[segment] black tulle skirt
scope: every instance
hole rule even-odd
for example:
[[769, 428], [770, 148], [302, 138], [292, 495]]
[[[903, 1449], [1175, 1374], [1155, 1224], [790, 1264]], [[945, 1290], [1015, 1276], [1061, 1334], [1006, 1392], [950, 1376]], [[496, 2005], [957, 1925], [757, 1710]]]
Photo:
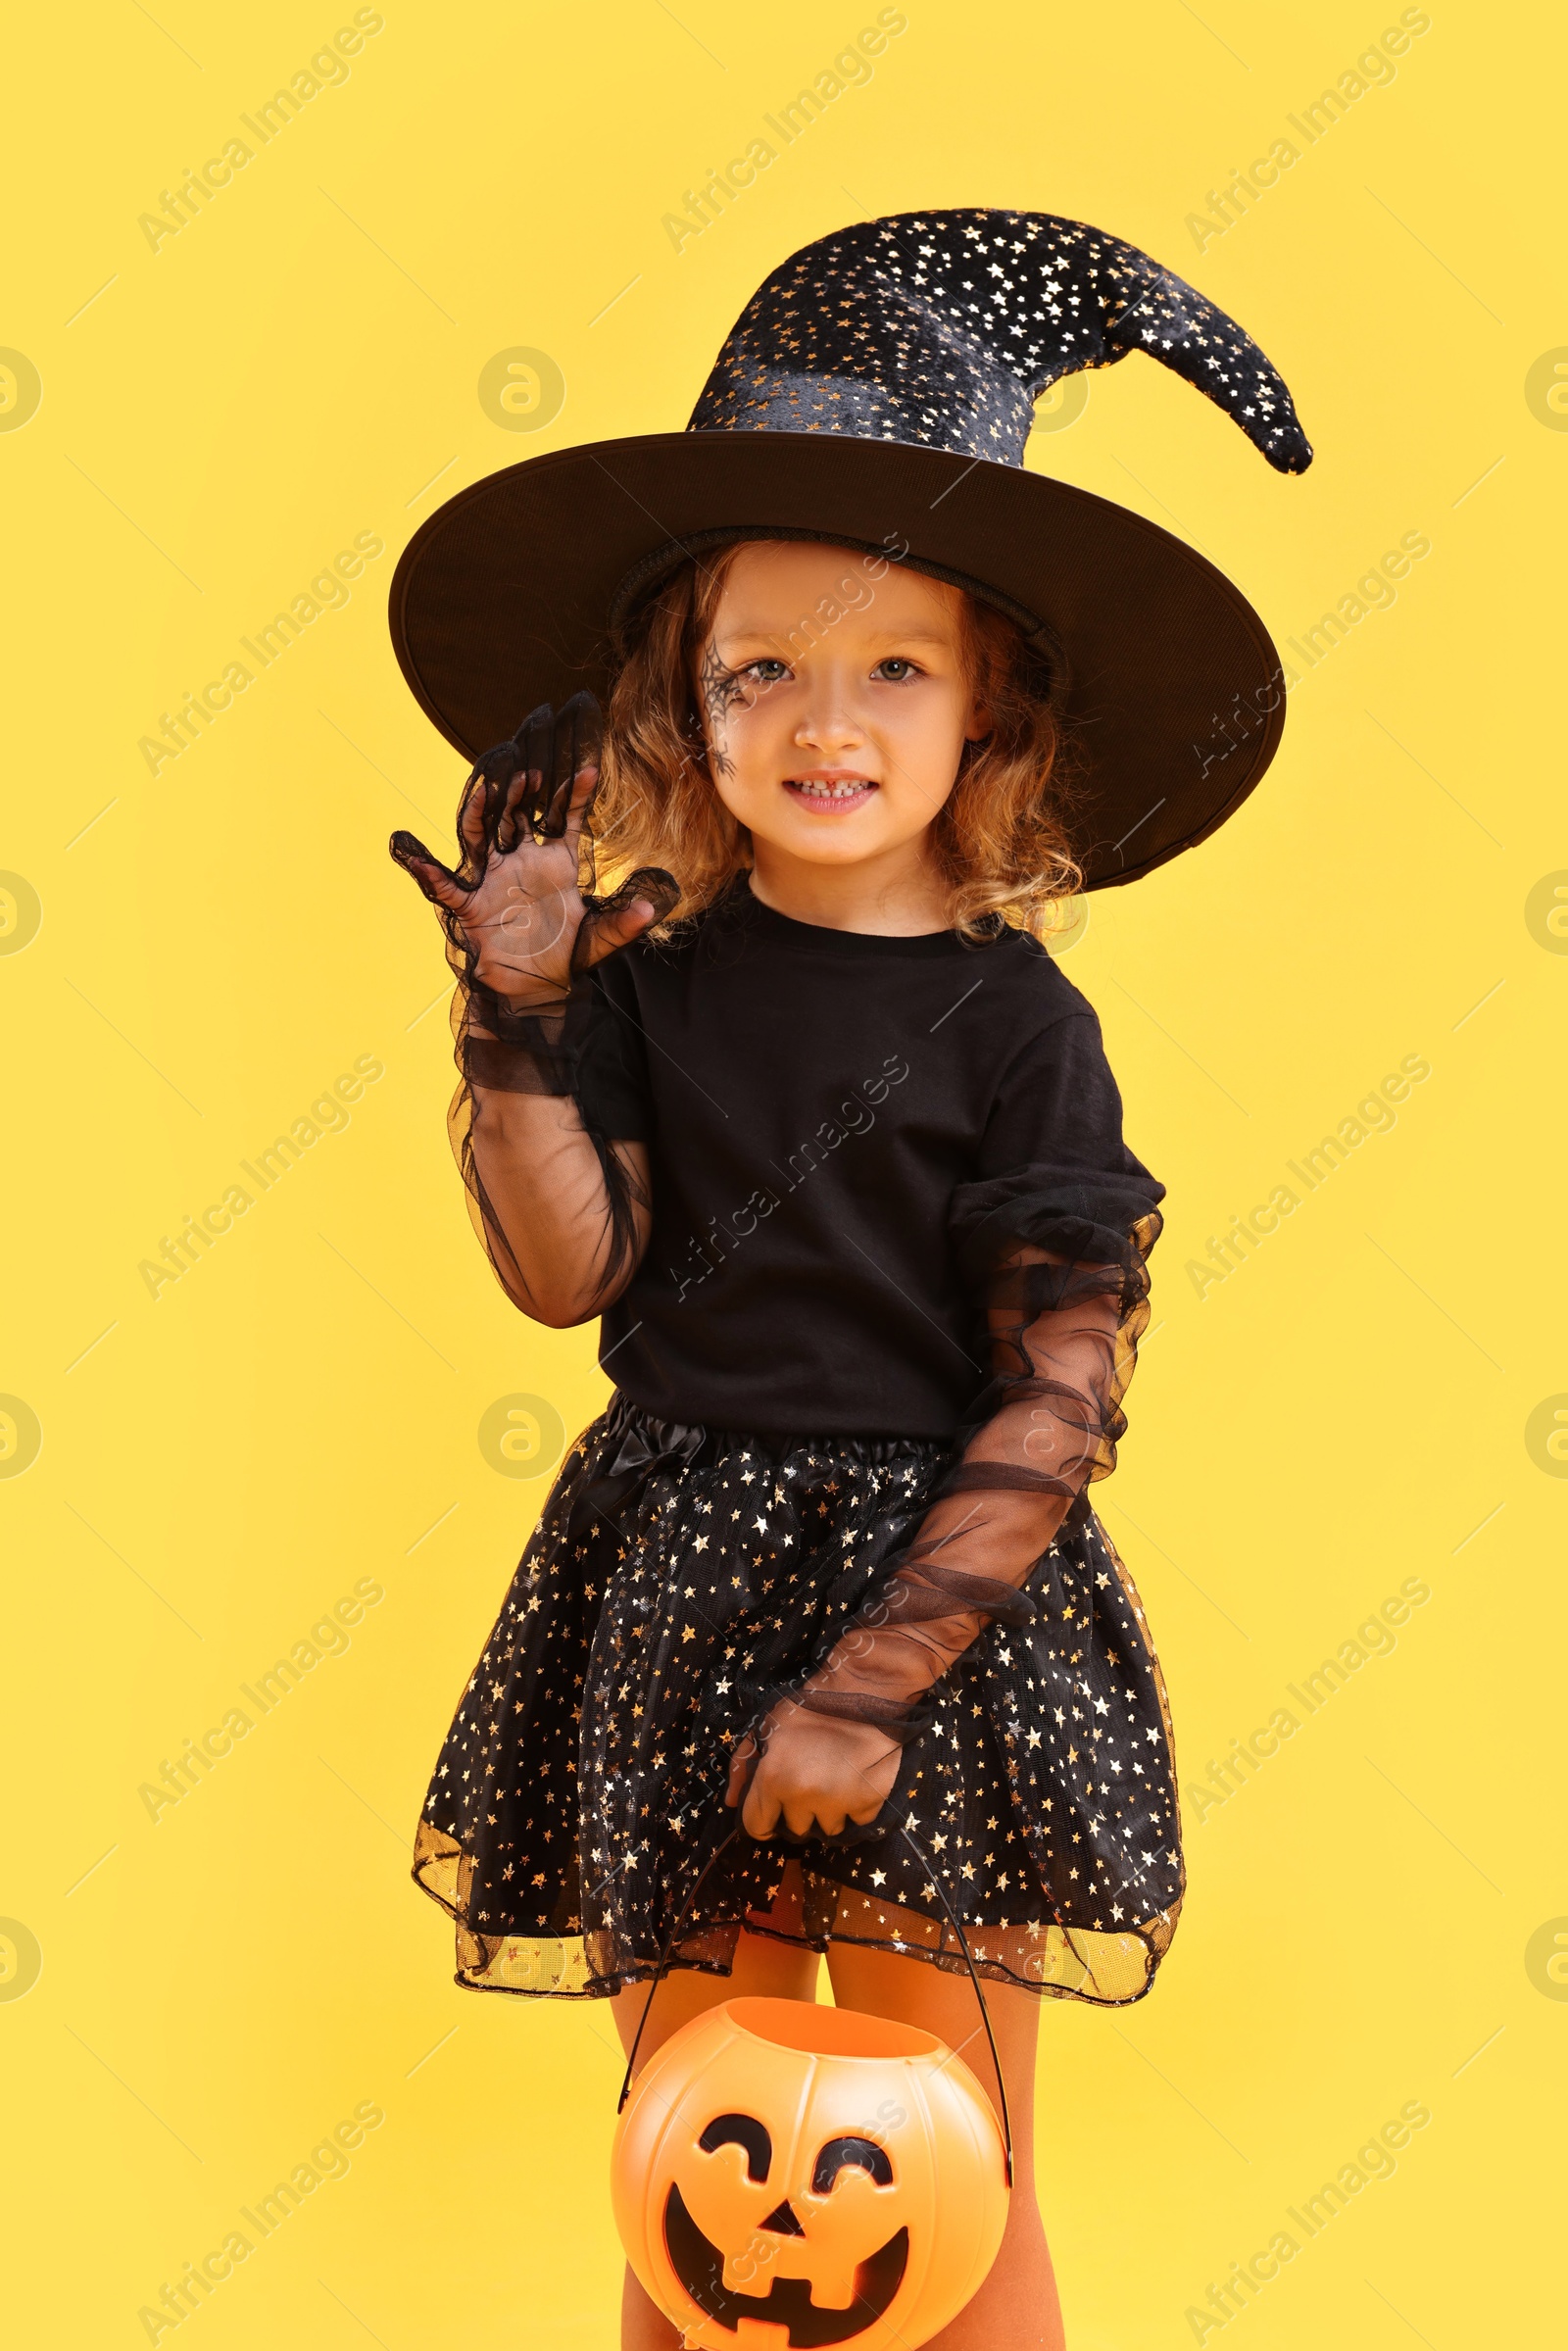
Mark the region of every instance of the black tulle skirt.
[[[864, 1843], [718, 1841], [736, 1823], [722, 1804], [732, 1749], [776, 1689], [812, 1671], [907, 1542], [951, 1454], [920, 1440], [766, 1438], [654, 1422], [619, 1396], [569, 1450], [442, 1749], [417, 1834], [414, 1876], [456, 1919], [460, 1984], [531, 1995], [601, 1996], [652, 1976], [678, 1926], [673, 1964], [725, 1974], [743, 1926], [824, 1950], [831, 1938], [866, 1943], [957, 1970], [965, 1965], [947, 1912], [956, 1915], [982, 1974], [1046, 1993], [1118, 2005], [1143, 1996], [1174, 1931], [1184, 1885], [1168, 1708], [1137, 1592], [1097, 1517], [1080, 1504], [1029, 1582], [1041, 1613], [1026, 1631], [990, 1626], [936, 1689], [934, 1725], [905, 1749], [899, 1784]], [[704, 1864], [710, 1865], [688, 1918], [680, 1916]]]

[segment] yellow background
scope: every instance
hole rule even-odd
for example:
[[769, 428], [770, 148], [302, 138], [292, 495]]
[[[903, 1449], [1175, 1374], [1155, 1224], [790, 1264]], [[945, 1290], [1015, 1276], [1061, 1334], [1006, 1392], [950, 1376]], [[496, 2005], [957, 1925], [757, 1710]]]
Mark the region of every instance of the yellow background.
[[[459, 1994], [446, 1923], [404, 1875], [429, 1767], [545, 1488], [495, 1474], [475, 1433], [497, 1397], [531, 1393], [578, 1428], [606, 1396], [589, 1334], [538, 1331], [508, 1308], [473, 1244], [443, 1131], [451, 1075], [435, 927], [383, 847], [397, 824], [445, 843], [461, 772], [399, 682], [383, 617], [394, 560], [441, 497], [538, 449], [680, 425], [733, 316], [787, 252], [855, 217], [977, 202], [1086, 217], [1150, 250], [1241, 318], [1288, 375], [1318, 456], [1304, 480], [1275, 477], [1216, 410], [1142, 360], [1095, 378], [1085, 413], [1030, 458], [1199, 540], [1285, 637], [1312, 624], [1408, 529], [1432, 554], [1292, 692], [1285, 747], [1263, 789], [1218, 839], [1128, 892], [1101, 895], [1066, 966], [1102, 1010], [1135, 1146], [1171, 1188], [1154, 1320], [1105, 1517], [1144, 1588], [1173, 1692], [1185, 1790], [1410, 1576], [1433, 1597], [1237, 1795], [1190, 1820], [1191, 1904], [1154, 1997], [1125, 2014], [1048, 2008], [1039, 2092], [1046, 2206], [1075, 2351], [1151, 2351], [1195, 2340], [1189, 2309], [1411, 2099], [1432, 2123], [1222, 2333], [1279, 2347], [1540, 2341], [1561, 2298], [1533, 2263], [1554, 2233], [1545, 2114], [1568, 2014], [1538, 1938], [1568, 1907], [1543, 1790], [1559, 1757], [1563, 1469], [1530, 1416], [1565, 1390], [1553, 1151], [1567, 962], [1531, 891], [1568, 862], [1545, 698], [1568, 446], [1528, 370], [1568, 341], [1556, 233], [1558, 28], [1434, 0], [1431, 27], [1254, 208], [1200, 254], [1186, 219], [1398, 18], [1372, 6], [1060, 9], [909, 0], [907, 30], [713, 226], [676, 252], [661, 220], [872, 20], [831, 0], [767, 11], [704, 0], [570, 11], [387, 1], [384, 29], [189, 225], [152, 251], [138, 223], [352, 13], [159, 3], [36, 13], [11, 39], [8, 273], [0, 337], [39, 370], [42, 405], [0, 442], [9, 514], [4, 865], [37, 891], [42, 928], [0, 965], [12, 1076], [1, 1387], [39, 1416], [42, 1451], [0, 1489], [7, 1565], [5, 1915], [37, 1938], [0, 1944], [15, 2341], [110, 2349], [147, 2339], [136, 2314], [364, 2100], [386, 2121], [178, 2331], [220, 2346], [611, 2346], [619, 2269], [602, 2181], [619, 2068], [605, 2013]], [[194, 746], [151, 775], [137, 742], [363, 530], [387, 551]], [[1410, 1053], [1433, 1074], [1242, 1269], [1200, 1298], [1184, 1267]], [[364, 1053], [386, 1075], [178, 1284], [149, 1297], [139, 1264]], [[199, 1786], [153, 1821], [137, 1791], [364, 1577], [386, 1597]], [[497, 426], [475, 392], [485, 363], [518, 345], [558, 362], [565, 404], [533, 437]]]

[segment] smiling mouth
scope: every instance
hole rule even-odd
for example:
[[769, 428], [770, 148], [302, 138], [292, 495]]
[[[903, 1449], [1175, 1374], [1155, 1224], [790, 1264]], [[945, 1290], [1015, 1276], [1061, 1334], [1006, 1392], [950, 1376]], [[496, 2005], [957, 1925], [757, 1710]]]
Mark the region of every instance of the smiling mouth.
[[858, 774], [842, 772], [834, 774], [817, 773], [784, 779], [784, 788], [800, 805], [815, 813], [841, 814], [865, 804], [879, 787], [874, 781]]
[[773, 2278], [766, 2296], [741, 2294], [723, 2284], [723, 2256], [699, 2228], [673, 2182], [667, 2196], [664, 2223], [665, 2246], [675, 2275], [698, 2308], [726, 2330], [738, 2331], [741, 2319], [786, 2328], [790, 2351], [823, 2351], [823, 2347], [853, 2342], [886, 2313], [902, 2285], [908, 2257], [908, 2231], [903, 2228], [857, 2270], [855, 2298], [845, 2311], [815, 2305], [809, 2279]]

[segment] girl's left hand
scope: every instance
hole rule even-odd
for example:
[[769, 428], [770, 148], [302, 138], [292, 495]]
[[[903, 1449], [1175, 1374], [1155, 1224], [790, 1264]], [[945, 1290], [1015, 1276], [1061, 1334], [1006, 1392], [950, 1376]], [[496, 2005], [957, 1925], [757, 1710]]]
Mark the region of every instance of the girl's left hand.
[[725, 1801], [731, 1808], [742, 1802], [741, 1823], [753, 1837], [760, 1840], [776, 1834], [780, 1820], [789, 1837], [838, 1835], [850, 1821], [862, 1826], [875, 1818], [897, 1782], [903, 1749], [875, 1726], [815, 1714], [787, 1699], [775, 1707], [765, 1723], [760, 1761], [757, 1741], [747, 1736], [734, 1750]]

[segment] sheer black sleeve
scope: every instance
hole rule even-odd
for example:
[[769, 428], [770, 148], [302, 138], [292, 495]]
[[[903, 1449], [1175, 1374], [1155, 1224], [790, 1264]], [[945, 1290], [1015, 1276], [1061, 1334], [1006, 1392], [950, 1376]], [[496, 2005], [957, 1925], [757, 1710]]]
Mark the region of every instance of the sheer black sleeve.
[[1111, 1472], [1126, 1424], [1121, 1406], [1149, 1316], [1148, 1255], [1159, 1234], [1162, 1190], [1122, 1142], [1120, 1102], [1091, 1016], [1075, 1016], [1030, 1046], [987, 1136], [988, 1153], [1035, 1146], [1035, 1156], [958, 1189], [952, 1207], [954, 1238], [984, 1316], [992, 1378], [959, 1433], [957, 1460], [939, 1489], [914, 1542], [800, 1695], [808, 1710], [877, 1725], [900, 1740], [926, 1727], [918, 1700], [991, 1622], [1030, 1622], [1035, 1608], [1023, 1586], [1069, 1515], [1086, 1511], [1088, 1485]]
[[[532, 1139], [532, 1180], [550, 1188], [555, 1222], [569, 1236], [570, 1255], [593, 1267], [596, 1294], [613, 1297], [636, 1260], [638, 1216], [648, 1205], [638, 1154], [616, 1146], [648, 1134], [645, 1074], [613, 955], [589, 966], [595, 926], [642, 897], [662, 920], [679, 897], [670, 875], [641, 868], [605, 897], [592, 895], [596, 865], [591, 804], [578, 831], [566, 824], [573, 780], [598, 761], [601, 715], [591, 697], [579, 694], [558, 713], [545, 705], [474, 766], [464, 787], [457, 827], [464, 855], [453, 878], [469, 890], [522, 842], [564, 843], [576, 890], [567, 885], [575, 940], [566, 963], [564, 914], [553, 905], [548, 915], [561, 937], [530, 938], [541, 911], [518, 893], [514, 935], [537, 975], [518, 979], [520, 994], [502, 996], [478, 978], [475, 950], [461, 913], [436, 903], [454, 979], [451, 1023], [461, 1083], [449, 1108], [448, 1128], [476, 1232], [505, 1290], [526, 1312], [535, 1310], [533, 1295], [499, 1204], [500, 1169], [513, 1170], [516, 1143], [506, 1135], [504, 1097], [555, 1097], [564, 1113], [549, 1137]], [[429, 856], [409, 836], [397, 835], [392, 853]], [[585, 1136], [595, 1155], [585, 1182], [580, 1145]]]

